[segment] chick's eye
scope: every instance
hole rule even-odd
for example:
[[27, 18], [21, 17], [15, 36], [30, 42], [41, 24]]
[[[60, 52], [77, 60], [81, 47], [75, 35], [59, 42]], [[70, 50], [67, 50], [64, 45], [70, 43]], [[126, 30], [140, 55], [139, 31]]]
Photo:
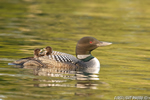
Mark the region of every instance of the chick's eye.
[[91, 41], [88, 43], [92, 44], [94, 42]]

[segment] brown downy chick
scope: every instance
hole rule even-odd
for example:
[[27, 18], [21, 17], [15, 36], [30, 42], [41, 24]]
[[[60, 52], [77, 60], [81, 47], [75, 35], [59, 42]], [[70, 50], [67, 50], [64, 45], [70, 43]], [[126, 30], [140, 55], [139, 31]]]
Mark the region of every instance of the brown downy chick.
[[38, 48], [34, 50], [34, 58], [37, 58], [41, 56], [40, 53], [40, 49]]
[[52, 48], [49, 46], [48, 46], [44, 49], [46, 50], [45, 54], [46, 56], [51, 55], [52, 51]]

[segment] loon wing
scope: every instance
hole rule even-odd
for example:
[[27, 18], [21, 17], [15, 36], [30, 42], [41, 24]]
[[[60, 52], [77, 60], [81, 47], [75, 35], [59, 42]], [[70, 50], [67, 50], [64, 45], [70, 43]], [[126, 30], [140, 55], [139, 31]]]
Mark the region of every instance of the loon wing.
[[[54, 61], [61, 62], [68, 62], [75, 63], [79, 61], [76, 57], [70, 54], [60, 52], [56, 51], [53, 51], [50, 55], [46, 56], [48, 57], [48, 59], [56, 60]], [[44, 56], [43, 55], [43, 57], [44, 57]]]

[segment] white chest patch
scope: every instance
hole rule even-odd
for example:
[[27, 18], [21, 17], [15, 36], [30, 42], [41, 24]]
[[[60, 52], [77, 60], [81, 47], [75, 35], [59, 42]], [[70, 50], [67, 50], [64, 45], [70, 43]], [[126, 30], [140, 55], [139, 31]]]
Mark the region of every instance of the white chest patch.
[[94, 58], [87, 62], [85, 62], [88, 68], [87, 67], [87, 71], [94, 73], [99, 73], [100, 69], [100, 63], [98, 59], [94, 57]]

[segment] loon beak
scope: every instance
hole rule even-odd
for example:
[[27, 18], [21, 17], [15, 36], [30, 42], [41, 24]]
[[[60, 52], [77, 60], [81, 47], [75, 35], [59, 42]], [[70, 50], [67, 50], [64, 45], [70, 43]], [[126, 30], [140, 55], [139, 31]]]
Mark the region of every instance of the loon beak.
[[98, 41], [100, 42], [96, 45], [99, 47], [100, 46], [104, 46], [111, 45], [113, 43], [107, 42]]

